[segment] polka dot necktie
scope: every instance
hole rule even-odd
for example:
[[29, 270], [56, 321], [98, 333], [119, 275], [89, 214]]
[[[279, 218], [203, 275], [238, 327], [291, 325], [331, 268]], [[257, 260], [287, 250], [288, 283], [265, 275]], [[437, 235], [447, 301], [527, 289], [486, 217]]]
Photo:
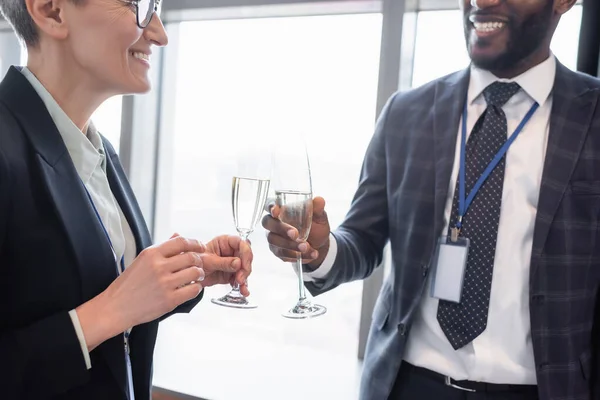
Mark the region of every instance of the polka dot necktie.
[[[442, 330], [455, 350], [463, 347], [484, 332], [487, 326], [488, 313], [502, 196], [505, 166], [504, 156], [484, 183], [474, 198], [462, 221], [461, 236], [470, 239], [470, 245], [460, 304], [440, 299], [437, 314], [437, 318]], [[466, 169], [465, 173], [466, 179], [465, 192], [467, 196], [486, 168], [507, 140], [507, 121], [502, 107], [521, 87], [516, 83], [507, 83], [495, 82], [486, 88], [483, 93], [487, 103], [486, 109], [475, 125], [466, 145], [465, 162]], [[459, 181], [457, 178], [448, 235], [457, 222], [458, 212]]]

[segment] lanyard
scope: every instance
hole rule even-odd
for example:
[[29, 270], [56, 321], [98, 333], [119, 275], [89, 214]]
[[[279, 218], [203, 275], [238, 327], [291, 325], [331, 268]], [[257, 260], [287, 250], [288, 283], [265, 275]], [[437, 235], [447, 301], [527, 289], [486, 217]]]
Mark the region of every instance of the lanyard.
[[[135, 399], [133, 385], [132, 371], [130, 355], [129, 341], [130, 333], [130, 329], [124, 332], [124, 347], [126, 364], [127, 372], [127, 382], [129, 393], [129, 399], [134, 400]], [[109, 235], [102, 221], [98, 211], [91, 197], [91, 196], [84, 183], [82, 182], [84, 188], [98, 220], [103, 230], [108, 241], [116, 261], [117, 257], [116, 253]], [[123, 255], [120, 260], [120, 273], [123, 273], [125, 270], [124, 259]]]
[[[103, 230], [108, 241], [114, 256], [116, 262], [117, 256], [111, 240], [109, 235], [102, 221], [98, 211], [93, 201], [89, 192], [83, 182], [82, 183], [85, 190], [89, 200], [92, 206], [96, 216]], [[123, 273], [125, 270], [124, 260], [124, 256], [122, 256], [120, 260], [120, 273]]]
[[536, 111], [540, 107], [536, 101], [513, 133], [503, 145], [484, 171], [473, 187], [467, 198], [465, 200], [465, 156], [466, 152], [467, 120], [467, 102], [465, 102], [462, 120], [462, 129], [459, 176], [459, 196], [458, 219], [456, 226], [453, 230], [453, 239], [457, 237], [462, 225], [462, 220], [475, 196], [484, 183], [497, 165], [505, 155], [509, 148]]

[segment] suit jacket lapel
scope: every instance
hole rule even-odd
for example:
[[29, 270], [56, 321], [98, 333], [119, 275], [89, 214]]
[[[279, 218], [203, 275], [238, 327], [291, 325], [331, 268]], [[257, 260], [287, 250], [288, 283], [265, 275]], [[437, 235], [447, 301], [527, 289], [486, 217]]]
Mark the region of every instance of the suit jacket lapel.
[[449, 189], [450, 180], [454, 162], [458, 131], [462, 112], [467, 96], [470, 75], [469, 68], [436, 83], [435, 94], [433, 105], [434, 160], [435, 164], [435, 211], [434, 240], [436, 240], [443, 227], [443, 216]]
[[[81, 301], [84, 303], [99, 294], [117, 278], [118, 272], [112, 251], [85, 191], [64, 143], [44, 104], [27, 80], [14, 66], [0, 85], [0, 99], [15, 115], [36, 152], [35, 159], [42, 181], [53, 204], [58, 218], [68, 238], [81, 279]], [[118, 336], [100, 345], [97, 351], [102, 353], [121, 388], [126, 389], [126, 374], [123, 343]]]
[[533, 281], [550, 227], [577, 163], [588, 133], [598, 98], [598, 91], [594, 91], [585, 86], [585, 81], [558, 62], [553, 92], [553, 101], [548, 142], [542, 178], [534, 233], [530, 273], [530, 280]]
[[109, 144], [103, 138], [107, 156], [107, 176], [111, 190], [117, 201], [133, 233], [136, 243], [136, 254], [138, 254], [144, 249], [152, 244], [151, 236], [149, 232], [138, 204], [128, 182], [126, 181], [125, 174], [120, 164], [116, 159], [117, 155]]
[[0, 85], [0, 98], [15, 115], [36, 152], [35, 159], [41, 174], [43, 183], [53, 203], [58, 217], [70, 242], [81, 277], [82, 293], [82, 302], [87, 301], [97, 295], [117, 277], [117, 269], [112, 267], [114, 260], [110, 246], [88, 198], [83, 185], [77, 173], [63, 141], [44, 104], [27, 80], [17, 69], [11, 68], [5, 80]]

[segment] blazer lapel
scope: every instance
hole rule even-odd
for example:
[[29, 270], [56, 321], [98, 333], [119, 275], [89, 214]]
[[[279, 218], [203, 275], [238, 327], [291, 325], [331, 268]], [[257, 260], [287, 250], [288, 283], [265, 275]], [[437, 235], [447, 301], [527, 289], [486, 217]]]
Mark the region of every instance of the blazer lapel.
[[449, 189], [450, 180], [454, 162], [458, 131], [463, 109], [467, 96], [470, 74], [468, 68], [443, 80], [437, 81], [433, 106], [434, 159], [435, 165], [435, 211], [434, 240], [436, 240], [443, 227], [443, 216]]
[[[36, 152], [35, 159], [42, 181], [53, 204], [58, 218], [68, 238], [81, 279], [81, 301], [84, 303], [99, 294], [117, 278], [118, 272], [112, 251], [85, 191], [64, 143], [44, 104], [27, 80], [14, 66], [0, 85], [0, 99], [15, 115]], [[100, 345], [98, 351], [103, 353], [109, 366], [121, 388], [126, 389], [126, 372], [123, 343], [118, 336]]]
[[533, 241], [530, 274], [530, 281], [535, 276], [550, 227], [577, 163], [588, 133], [598, 98], [598, 92], [586, 87], [584, 81], [573, 72], [557, 62], [557, 68], [555, 82], [553, 90], [553, 101], [548, 142], [540, 191]]
[[81, 278], [82, 302], [89, 300], [98, 294], [116, 278], [117, 272], [113, 255], [104, 233], [62, 139], [44, 104], [27, 80], [17, 69], [11, 68], [5, 80], [0, 85], [0, 98], [15, 115], [36, 152], [35, 159], [42, 176], [42, 181], [54, 205], [57, 214], [71, 245]]
[[144, 218], [129, 184], [126, 180], [125, 174], [120, 164], [116, 158], [117, 156], [112, 147], [103, 138], [107, 157], [107, 175], [111, 190], [117, 201], [133, 233], [136, 243], [136, 253], [138, 254], [147, 247], [152, 244], [151, 236], [145, 223]]

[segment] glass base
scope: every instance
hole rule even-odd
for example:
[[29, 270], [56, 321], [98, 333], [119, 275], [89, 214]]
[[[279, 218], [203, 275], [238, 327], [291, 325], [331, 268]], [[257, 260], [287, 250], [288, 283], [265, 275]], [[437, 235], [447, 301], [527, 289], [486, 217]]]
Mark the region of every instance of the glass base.
[[314, 304], [307, 300], [298, 302], [293, 308], [282, 314], [284, 317], [292, 319], [304, 319], [316, 317], [325, 314], [327, 310], [326, 307], [320, 305]]
[[226, 295], [220, 298], [215, 298], [211, 299], [211, 302], [218, 305], [227, 307], [243, 309], [250, 309], [257, 308], [257, 305], [252, 303], [247, 300], [247, 298], [242, 295], [238, 292], [237, 293], [232, 291]]

